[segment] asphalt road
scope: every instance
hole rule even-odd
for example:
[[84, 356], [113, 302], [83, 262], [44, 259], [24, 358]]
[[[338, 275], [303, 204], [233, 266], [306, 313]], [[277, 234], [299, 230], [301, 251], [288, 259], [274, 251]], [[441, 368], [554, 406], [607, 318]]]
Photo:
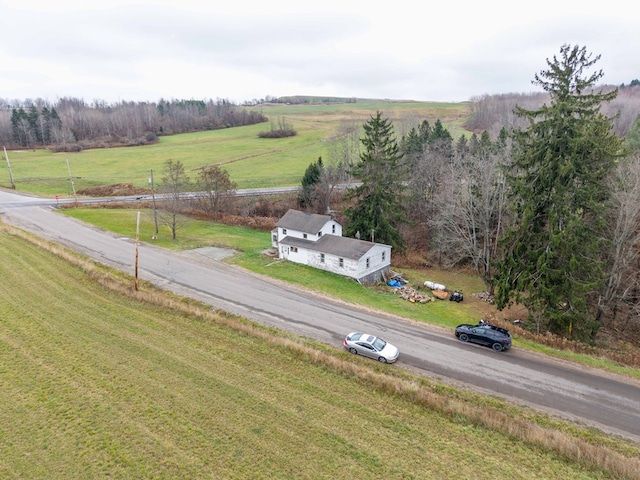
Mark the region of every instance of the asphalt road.
[[[343, 337], [351, 331], [365, 331], [377, 334], [399, 347], [401, 353], [399, 361], [389, 368], [402, 367], [461, 386], [509, 399], [568, 419], [577, 421], [640, 442], [640, 381], [513, 348], [509, 352], [498, 354], [485, 347], [459, 343], [450, 331], [387, 315], [356, 308], [267, 278], [257, 276], [219, 261], [210, 251], [185, 253], [172, 252], [141, 242], [138, 251], [139, 278], [150, 281], [167, 290], [200, 300], [217, 308], [275, 327], [341, 348]], [[0, 191], [0, 216], [3, 221], [80, 252], [100, 262], [133, 274], [135, 265], [135, 239], [118, 237], [56, 213], [51, 201]]]

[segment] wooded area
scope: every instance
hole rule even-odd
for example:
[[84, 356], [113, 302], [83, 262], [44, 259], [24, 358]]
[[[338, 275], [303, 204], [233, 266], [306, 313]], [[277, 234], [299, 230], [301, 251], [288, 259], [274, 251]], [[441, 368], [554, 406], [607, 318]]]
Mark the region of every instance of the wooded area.
[[[548, 332], [592, 343], [600, 330], [629, 341], [640, 341], [640, 118], [640, 86], [622, 87], [624, 103], [616, 103], [619, 90], [595, 85], [603, 73], [585, 74], [597, 62], [582, 49], [563, 47], [561, 59], [549, 63], [550, 69], [536, 76], [536, 82], [546, 90], [546, 100], [541, 96], [483, 97], [474, 105], [471, 123], [482, 120], [490, 129], [454, 140], [438, 120], [432, 125], [425, 121], [409, 129], [399, 140], [379, 113], [365, 124], [359, 151], [350, 140], [351, 131], [336, 139], [328, 161], [314, 163], [316, 173], [303, 179], [304, 204], [326, 208], [327, 201], [319, 201], [336, 178], [360, 181], [361, 185], [347, 190], [346, 195], [334, 201], [334, 209], [346, 232], [360, 231], [365, 239], [385, 242], [415, 252], [421, 252], [428, 261], [444, 267], [473, 266], [484, 281], [489, 295], [498, 294], [496, 303], [500, 309], [514, 302], [524, 304], [529, 310], [528, 328], [538, 333]], [[502, 118], [496, 105], [512, 110], [512, 117]], [[309, 180], [315, 177], [319, 195], [314, 196]], [[385, 194], [382, 184], [389, 185], [394, 195]]]
[[141, 102], [121, 102], [113, 104], [97, 101], [90, 104], [79, 98], [62, 98], [53, 103], [41, 99], [20, 101], [9, 101], [0, 99], [0, 144], [9, 148], [50, 148], [55, 151], [79, 151], [85, 148], [102, 148], [110, 146], [126, 146], [141, 145], [157, 141], [157, 136], [225, 128], [264, 122], [268, 119], [258, 112], [240, 108], [226, 100], [161, 100], [157, 103]]

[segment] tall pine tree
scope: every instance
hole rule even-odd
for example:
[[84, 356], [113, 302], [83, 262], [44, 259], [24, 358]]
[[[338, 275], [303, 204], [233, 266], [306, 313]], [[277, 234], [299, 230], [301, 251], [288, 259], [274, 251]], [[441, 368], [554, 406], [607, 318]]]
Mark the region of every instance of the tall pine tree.
[[496, 269], [497, 305], [501, 309], [514, 300], [523, 302], [539, 331], [546, 331], [586, 339], [593, 338], [598, 328], [597, 290], [604, 279], [602, 230], [604, 222], [604, 205], [609, 193], [606, 181], [612, 171], [622, 143], [612, 131], [612, 121], [600, 112], [601, 103], [614, 99], [618, 91], [605, 92], [595, 90], [596, 83], [603, 75], [602, 70], [585, 77], [585, 72], [600, 59], [587, 53], [584, 47], [562, 45], [560, 57], [547, 60], [549, 69], [536, 74], [533, 82], [550, 94], [550, 104], [535, 110], [515, 109], [518, 115], [528, 120], [528, 128], [515, 131], [513, 164], [507, 178], [513, 202], [515, 223], [502, 239], [504, 255]]
[[349, 220], [345, 229], [346, 236], [354, 236], [358, 231], [363, 239], [371, 239], [372, 235], [376, 242], [387, 244], [398, 250], [404, 250], [404, 242], [398, 230], [399, 224], [407, 220], [402, 195], [404, 189], [403, 178], [402, 156], [390, 121], [382, 117], [381, 112], [377, 112], [363, 127], [365, 136], [361, 139], [364, 150], [360, 155], [360, 162], [353, 167], [351, 174], [360, 185], [347, 191], [346, 198], [356, 200], [355, 206], [346, 209], [345, 213]]

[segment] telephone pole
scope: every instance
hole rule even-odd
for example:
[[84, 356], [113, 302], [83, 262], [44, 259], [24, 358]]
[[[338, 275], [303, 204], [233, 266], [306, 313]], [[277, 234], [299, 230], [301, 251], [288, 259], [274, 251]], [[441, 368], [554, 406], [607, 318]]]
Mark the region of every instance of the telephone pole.
[[155, 196], [154, 189], [153, 173], [153, 169], [150, 170], [150, 175], [149, 182], [151, 186], [152, 200], [154, 215], [155, 228], [155, 232], [154, 237], [157, 237], [158, 233], [158, 225], [157, 212]]
[[11, 189], [15, 190], [15, 186], [14, 179], [12, 173], [11, 166], [10, 164], [8, 155], [5, 146], [3, 146], [4, 153], [8, 167], [9, 175], [10, 177]]
[[68, 158], [67, 157], [66, 161], [68, 169], [69, 177], [72, 189], [74, 200], [77, 205], [77, 199], [74, 182], [71, 172], [71, 171]]

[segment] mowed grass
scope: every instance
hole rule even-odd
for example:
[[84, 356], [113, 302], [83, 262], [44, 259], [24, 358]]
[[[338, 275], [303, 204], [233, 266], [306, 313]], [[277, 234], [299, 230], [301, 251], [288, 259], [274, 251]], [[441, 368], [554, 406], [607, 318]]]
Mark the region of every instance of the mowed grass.
[[86, 150], [76, 153], [53, 153], [49, 150], [8, 150], [11, 168], [11, 176], [6, 162], [0, 162], [0, 186], [9, 187], [12, 175], [17, 191], [51, 197], [56, 195], [66, 198], [83, 189], [118, 183], [130, 183], [137, 187], [148, 187], [151, 169], [154, 173], [154, 184], [160, 184], [166, 160], [181, 161], [191, 179], [195, 181], [200, 168], [208, 165], [219, 164], [228, 171], [231, 179], [241, 188], [258, 188], [299, 185], [307, 166], [322, 156], [327, 161], [329, 140], [340, 131], [342, 124], [363, 125], [378, 109], [395, 122], [415, 125], [426, 119], [432, 123], [439, 118], [456, 139], [463, 130], [459, 127], [468, 112], [466, 103], [445, 104], [424, 102], [363, 101], [356, 104], [343, 104], [308, 106], [282, 105], [257, 107], [277, 125], [282, 118], [298, 132], [297, 136], [280, 139], [259, 139], [257, 133], [271, 129], [270, 122], [243, 127], [160, 137], [159, 143], [153, 145]]
[[[408, 302], [400, 298], [391, 287], [364, 287], [350, 279], [310, 267], [268, 257], [263, 252], [271, 247], [270, 232], [200, 220], [188, 220], [178, 232], [177, 239], [173, 240], [167, 226], [160, 226], [157, 240], [150, 240], [156, 229], [150, 209], [69, 208], [60, 211], [65, 214], [119, 235], [134, 238], [136, 233], [137, 213], [141, 213], [139, 237], [141, 241], [178, 251], [211, 246], [234, 249], [237, 253], [224, 261], [243, 267], [253, 272], [300, 286], [345, 302], [366, 307], [400, 317], [447, 328], [452, 330], [461, 323], [476, 323], [482, 318], [513, 318], [522, 312], [507, 309], [500, 313], [495, 307], [475, 297], [473, 293], [484, 291], [485, 287], [479, 277], [471, 272], [397, 268], [392, 264], [392, 269], [400, 273], [410, 286], [429, 295], [429, 290], [423, 286], [425, 279], [444, 284], [449, 291], [460, 290], [464, 293], [464, 301], [459, 303], [436, 299], [426, 304]], [[640, 370], [611, 361], [603, 357], [575, 353], [556, 349], [528, 340], [514, 336], [515, 348], [524, 348], [640, 379]]]
[[[471, 415], [506, 408], [495, 401], [476, 399], [468, 415], [443, 413], [450, 405], [465, 399], [464, 394], [409, 376], [393, 366], [384, 366], [325, 347], [308, 345], [243, 321], [192, 308], [159, 292], [151, 292], [150, 301], [131, 292], [131, 280], [8, 227], [0, 226], [0, 291], [0, 478], [87, 478], [155, 479], [236, 478], [487, 478], [604, 479], [619, 476], [587, 465], [588, 460], [573, 461], [531, 441], [514, 441], [511, 436], [484, 427]], [[431, 408], [418, 397], [449, 395], [440, 408]], [[632, 445], [620, 444], [615, 450], [631, 457], [639, 452]], [[509, 411], [514, 420], [528, 415], [524, 410]], [[593, 443], [612, 443], [594, 433]]]

